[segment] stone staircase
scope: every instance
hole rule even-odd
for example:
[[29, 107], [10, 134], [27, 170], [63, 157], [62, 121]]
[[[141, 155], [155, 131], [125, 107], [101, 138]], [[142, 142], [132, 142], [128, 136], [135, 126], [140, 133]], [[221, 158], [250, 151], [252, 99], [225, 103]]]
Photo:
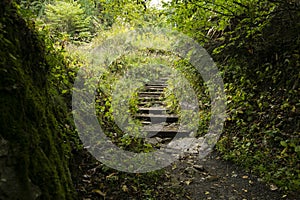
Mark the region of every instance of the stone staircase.
[[164, 89], [168, 86], [167, 83], [168, 77], [164, 77], [152, 82], [145, 85], [143, 89], [138, 93], [139, 98], [139, 102], [138, 106], [139, 106], [138, 112], [135, 116], [135, 118], [140, 120], [143, 125], [143, 130], [148, 133], [148, 137], [153, 138], [171, 139], [177, 134], [177, 136], [182, 137], [186, 136], [189, 132], [180, 130], [178, 126], [179, 118], [176, 114], [170, 112], [166, 107], [164, 100], [165, 98], [164, 93]]

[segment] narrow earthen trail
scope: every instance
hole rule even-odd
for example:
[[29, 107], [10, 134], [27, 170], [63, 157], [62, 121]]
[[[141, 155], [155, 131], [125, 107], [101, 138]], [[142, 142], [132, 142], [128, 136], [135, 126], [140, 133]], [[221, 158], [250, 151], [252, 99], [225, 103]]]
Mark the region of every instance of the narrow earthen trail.
[[[192, 199], [196, 200], [209, 199], [249, 200], [266, 200], [289, 199], [297, 199], [297, 197], [288, 196], [280, 193], [275, 186], [263, 183], [261, 179], [251, 174], [245, 172], [240, 168], [231, 163], [222, 160], [220, 156], [217, 152], [213, 152], [204, 159], [199, 159], [197, 150], [193, 149], [192, 151], [187, 151], [177, 157], [180, 159], [166, 169], [168, 175], [171, 181], [166, 183], [166, 186], [180, 186], [184, 188], [187, 193], [181, 199]], [[150, 137], [145, 140], [159, 148], [160, 148], [172, 140], [176, 134], [181, 134], [183, 146], [184, 144], [184, 137], [190, 133], [183, 131], [178, 132], [178, 116], [168, 111], [164, 103], [164, 89], [168, 86], [167, 83], [168, 78], [161, 78], [149, 84], [139, 93], [139, 110], [136, 118], [140, 119]]]
[[[176, 199], [201, 200], [210, 199], [217, 200], [221, 199], [230, 200], [295, 200], [300, 199], [297, 195], [286, 195], [278, 190], [275, 186], [266, 184], [258, 177], [229, 162], [223, 161], [217, 151], [211, 153], [203, 159], [199, 159], [199, 145], [196, 141], [188, 150], [178, 153], [178, 160], [165, 168], [164, 174], [153, 189], [157, 194], [154, 199]], [[177, 150], [185, 146], [189, 141], [189, 132], [185, 131], [178, 131], [179, 116], [169, 111], [164, 102], [165, 97], [164, 94], [167, 84], [168, 77], [164, 77], [145, 85], [138, 93], [139, 101], [137, 114], [134, 117], [142, 122], [144, 130], [149, 134], [145, 141], [146, 143], [150, 143], [154, 148], [159, 149], [164, 148], [168, 145]], [[103, 169], [104, 165], [95, 160], [87, 153], [81, 157], [80, 176], [77, 186], [80, 198], [85, 200], [98, 199], [144, 199], [144, 194], [138, 193], [134, 190], [127, 189], [141, 186], [130, 186], [131, 182], [126, 177], [136, 177], [141, 175], [127, 174], [110, 169], [105, 172]], [[170, 145], [174, 141], [173, 137], [177, 134], [181, 136], [177, 141], [175, 146]], [[113, 183], [113, 187], [107, 185], [111, 180]], [[124, 176], [125, 174], [125, 178], [119, 180], [118, 176]], [[151, 184], [151, 180], [148, 180], [149, 184]]]

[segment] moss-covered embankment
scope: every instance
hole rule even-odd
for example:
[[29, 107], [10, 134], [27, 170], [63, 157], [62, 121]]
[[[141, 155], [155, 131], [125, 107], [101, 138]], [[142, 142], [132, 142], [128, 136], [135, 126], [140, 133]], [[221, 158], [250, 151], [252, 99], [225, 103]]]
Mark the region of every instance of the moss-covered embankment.
[[0, 4], [0, 108], [0, 128], [1, 132], [0, 139], [0, 199], [76, 199], [76, 195], [73, 186], [69, 169], [70, 145], [69, 137], [72, 132], [70, 129], [67, 113], [67, 107], [63, 101], [49, 81], [50, 72], [52, 65], [47, 63], [45, 46], [34, 30], [33, 25], [26, 22], [21, 18], [13, 4], [3, 0]]

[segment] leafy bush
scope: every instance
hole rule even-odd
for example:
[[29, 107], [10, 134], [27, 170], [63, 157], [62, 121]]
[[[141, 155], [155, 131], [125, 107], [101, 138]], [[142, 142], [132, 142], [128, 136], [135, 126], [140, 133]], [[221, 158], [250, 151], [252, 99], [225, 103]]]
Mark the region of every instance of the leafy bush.
[[218, 145], [218, 149], [224, 153], [224, 157], [232, 160], [258, 173], [268, 181], [276, 184], [285, 190], [299, 190], [300, 186], [299, 172], [299, 148], [300, 142], [299, 125], [299, 82], [300, 74], [299, 51], [300, 39], [299, 35], [300, 27], [300, 6], [298, 2], [284, 0], [266, 1], [253, 0], [245, 2], [233, 0], [227, 1], [220, 0], [200, 2], [191, 0], [180, 2], [174, 1], [170, 3], [166, 13], [170, 16], [169, 21], [176, 25], [178, 29], [193, 37], [207, 48], [214, 58], [223, 74], [228, 100], [228, 115], [223, 136]]
[[87, 16], [82, 8], [80, 4], [75, 1], [69, 2], [60, 1], [56, 1], [52, 4], [47, 4], [45, 11], [46, 22], [50, 28], [51, 32], [55, 37], [60, 38], [64, 36], [70, 37], [71, 40], [78, 41], [88, 41], [92, 38], [91, 29], [91, 16]]

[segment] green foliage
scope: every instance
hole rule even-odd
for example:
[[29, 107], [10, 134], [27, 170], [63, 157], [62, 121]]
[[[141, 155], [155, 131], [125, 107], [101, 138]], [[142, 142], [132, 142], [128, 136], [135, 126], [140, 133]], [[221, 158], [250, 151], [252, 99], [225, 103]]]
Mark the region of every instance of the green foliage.
[[[147, 143], [141, 138], [138, 137], [143, 133], [139, 127], [142, 127], [138, 120], [133, 119], [133, 115], [137, 113], [137, 108], [138, 98], [137, 93], [139, 88], [143, 86], [142, 82], [146, 83], [157, 78], [151, 71], [143, 69], [143, 66], [155, 61], [155, 57], [152, 57], [150, 51], [143, 50], [132, 55], [125, 55], [115, 61], [107, 68], [103, 68], [103, 74], [101, 75], [99, 85], [97, 90], [98, 94], [96, 98], [96, 111], [99, 118], [99, 122], [103, 128], [105, 132], [115, 144], [124, 149], [136, 152], [147, 152], [152, 151], [152, 145]], [[119, 127], [126, 128], [122, 131]], [[127, 104], [123, 103], [127, 102]]]
[[137, 2], [139, 1], [125, 0], [121, 0], [119, 1], [104, 1], [103, 7], [104, 7], [103, 13], [111, 15], [115, 20], [121, 20], [126, 23], [131, 22], [134, 20], [137, 20], [142, 18], [146, 11], [143, 4], [139, 3]]
[[218, 145], [218, 149], [224, 153], [225, 158], [233, 160], [249, 169], [257, 172], [269, 182], [273, 182], [285, 190], [299, 190], [299, 145], [300, 141], [299, 128], [299, 74], [299, 55], [300, 7], [299, 3], [292, 1], [260, 1], [256, 0], [246, 1], [240, 1], [232, 0], [228, 1], [218, 0], [201, 2], [193, 1], [173, 1], [167, 6], [165, 11], [169, 21], [178, 29], [191, 36], [206, 47], [218, 64], [222, 72], [228, 99], [228, 115], [223, 136]]
[[32, 0], [34, 1], [26, 0], [21, 0], [16, 2], [20, 3], [19, 4], [21, 8], [21, 12], [23, 12], [23, 16], [25, 16], [30, 13], [32, 16], [41, 17], [43, 14], [44, 16], [45, 7], [46, 3], [50, 2], [47, 0], [38, 1]]
[[77, 41], [89, 41], [91, 38], [91, 33], [90, 29], [91, 21], [91, 17], [86, 15], [80, 4], [76, 2], [71, 2], [57, 1], [52, 4], [47, 4], [45, 11], [46, 22], [49, 26], [51, 32], [56, 37], [60, 38], [65, 35], [72, 40]]
[[123, 26], [125, 25], [131, 27], [137, 27], [150, 26], [152, 25], [157, 27], [161, 27], [166, 25], [166, 17], [160, 11], [153, 8], [149, 7], [149, 2], [142, 0], [134, 1], [136, 0], [128, 0], [110, 1], [106, 1], [102, 0], [101, 2], [102, 8], [99, 17], [102, 21], [110, 27], [112, 26], [112, 24], [119, 26]]
[[[194, 122], [190, 121], [188, 122], [180, 121], [184, 124], [188, 124], [189, 128], [198, 127], [196, 136], [203, 136], [207, 132], [211, 114], [210, 110], [211, 106], [207, 87], [206, 87], [202, 78], [200, 74], [197, 69], [190, 64], [187, 60], [182, 59], [178, 59], [172, 62], [172, 66], [173, 70], [175, 70], [170, 81], [168, 83], [168, 88], [166, 91], [166, 103], [171, 112], [174, 112], [178, 114], [182, 120], [187, 119], [189, 120], [194, 119]], [[183, 99], [188, 100], [189, 94], [191, 98], [197, 97], [198, 102], [198, 106], [199, 112], [197, 116], [192, 116], [192, 114], [188, 112], [186, 113], [182, 111], [179, 104]], [[192, 91], [195, 92], [195, 96], [191, 95]], [[190, 102], [194, 102], [190, 98]], [[184, 116], [187, 115], [187, 117]]]
[[[57, 93], [56, 89], [47, 78], [51, 79], [51, 69], [53, 65], [47, 61], [47, 51], [44, 43], [36, 31], [33, 23], [25, 22], [20, 15], [17, 9], [12, 5], [1, 2], [0, 15], [0, 23], [3, 28], [0, 29], [0, 42], [2, 49], [0, 52], [2, 59], [0, 63], [1, 107], [0, 121], [1, 127], [1, 139], [5, 139], [9, 144], [9, 154], [4, 165], [1, 169], [5, 168], [10, 169], [10, 173], [5, 173], [9, 181], [1, 186], [10, 187], [3, 190], [5, 197], [1, 191], [1, 198], [8, 199], [33, 199], [37, 197], [41, 199], [49, 199], [53, 198], [62, 199], [72, 199], [76, 198], [75, 192], [70, 175], [69, 166], [69, 159], [71, 156], [71, 143], [75, 141], [74, 130], [67, 111], [67, 107], [62, 97]], [[37, 188], [31, 188], [33, 183]], [[59, 59], [61, 58], [53, 56], [53, 58]]]
[[[60, 45], [69, 40], [78, 42], [90, 41], [95, 32], [98, 36], [89, 47], [95, 46], [102, 42], [110, 36], [141, 26], [152, 25], [162, 27], [167, 25], [167, 21], [178, 30], [192, 37], [206, 48], [212, 55], [222, 72], [228, 99], [227, 119], [223, 136], [216, 147], [223, 153], [225, 158], [239, 163], [248, 169], [259, 173], [264, 179], [277, 185], [284, 190], [299, 190], [300, 185], [299, 172], [300, 145], [299, 136], [299, 105], [300, 54], [299, 50], [300, 42], [299, 34], [300, 28], [300, 5], [296, 1], [286, 0], [263, 1], [255, 0], [244, 1], [238, 0], [214, 0], [204, 1], [190, 0], [172, 1], [166, 4], [162, 12], [149, 7], [145, 1], [122, 0], [118, 1], [106, 1], [80, 0], [78, 1], [49, 1], [45, 2], [31, 1], [22, 1], [21, 7], [31, 9], [34, 14], [40, 17], [36, 22], [46, 42], [47, 55], [54, 55], [45, 58], [51, 67], [49, 81], [55, 88], [51, 88], [52, 93], [58, 92], [68, 98], [77, 67], [81, 67], [87, 61], [75, 59], [76, 55], [70, 56]], [[99, 120], [107, 135], [122, 148], [136, 152], [151, 151], [152, 147], [145, 143], [142, 139], [138, 139], [122, 132], [115, 123], [113, 112], [123, 112], [133, 115], [137, 110], [137, 91], [128, 91], [127, 96], [120, 94], [115, 96], [118, 103], [129, 95], [129, 109], [116, 111], [113, 106], [113, 92], [118, 85], [117, 81], [131, 69], [138, 69], [139, 65], [147, 63], [155, 51], [147, 49], [137, 54], [141, 60], [129, 54], [118, 59], [107, 68], [103, 68], [103, 73], [96, 100]], [[199, 99], [199, 123], [198, 136], [206, 133], [210, 117], [210, 102], [209, 95], [201, 77], [194, 68], [185, 61], [179, 59], [168, 63], [188, 80]], [[166, 92], [167, 96], [166, 103], [171, 110], [180, 114], [179, 99], [174, 95], [177, 85], [182, 79], [177, 77], [175, 82], [169, 81], [170, 87]], [[13, 51], [3, 57], [14, 64], [19, 59]], [[5, 38], [1, 40], [4, 48], [10, 45], [11, 41]], [[118, 121], [122, 124], [128, 121], [128, 117], [124, 116]], [[139, 135], [139, 129], [130, 129], [126, 130]], [[32, 19], [31, 14], [23, 10], [22, 14]], [[56, 45], [46, 35], [53, 34]], [[167, 52], [161, 52], [157, 55], [168, 57]], [[100, 26], [107, 31], [96, 32]], [[128, 80], [127, 85], [135, 83]], [[5, 79], [8, 84], [13, 80]], [[139, 122], [131, 121], [133, 125]]]

